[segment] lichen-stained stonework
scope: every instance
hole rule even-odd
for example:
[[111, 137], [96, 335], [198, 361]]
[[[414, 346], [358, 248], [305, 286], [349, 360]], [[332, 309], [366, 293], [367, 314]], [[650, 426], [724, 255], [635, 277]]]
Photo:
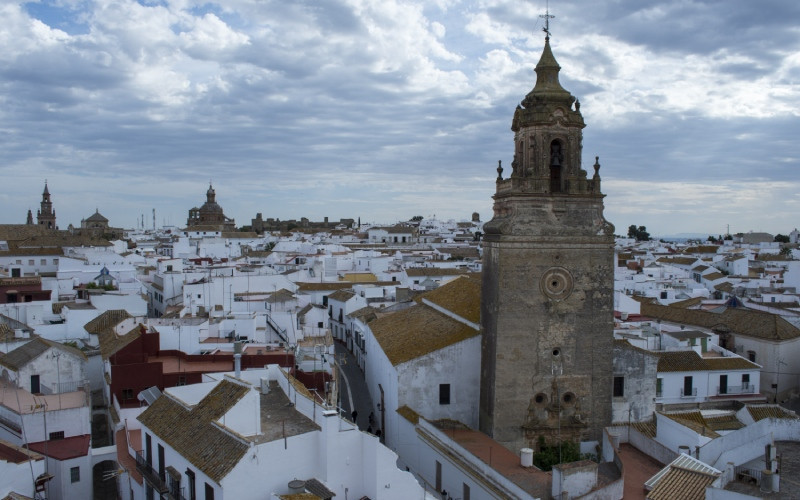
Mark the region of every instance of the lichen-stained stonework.
[[509, 178], [503, 178], [499, 167], [493, 219], [484, 226], [483, 296], [481, 314], [483, 328], [480, 415], [480, 429], [516, 453], [522, 447], [538, 448], [540, 437], [546, 442], [600, 440], [603, 427], [611, 423], [613, 324], [613, 227], [603, 216], [603, 195], [600, 190], [599, 163], [596, 159], [591, 179], [581, 167], [582, 131], [584, 124], [578, 101], [558, 83], [558, 66], [547, 40], [537, 68], [537, 84], [516, 109], [511, 129], [515, 132], [515, 153]]

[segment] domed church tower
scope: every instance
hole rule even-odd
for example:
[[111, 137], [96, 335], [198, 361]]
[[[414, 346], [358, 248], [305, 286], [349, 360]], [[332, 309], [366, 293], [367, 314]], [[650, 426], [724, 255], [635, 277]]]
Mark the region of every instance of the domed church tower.
[[600, 441], [603, 427], [611, 423], [613, 323], [613, 226], [603, 218], [603, 195], [600, 190], [599, 161], [595, 161], [591, 179], [581, 166], [583, 120], [579, 103], [559, 82], [559, 66], [551, 50], [548, 35], [536, 69], [536, 84], [516, 109], [513, 117], [514, 153], [510, 177], [503, 178], [503, 169], [498, 165], [493, 219], [484, 225], [484, 248], [481, 322], [483, 327], [480, 410], [480, 429], [516, 453], [523, 447], [538, 449], [542, 438], [547, 446], [568, 441]]

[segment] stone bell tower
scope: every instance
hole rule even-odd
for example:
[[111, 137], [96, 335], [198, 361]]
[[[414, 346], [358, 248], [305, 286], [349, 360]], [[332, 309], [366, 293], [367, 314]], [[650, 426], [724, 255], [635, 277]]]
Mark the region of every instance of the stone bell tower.
[[522, 446], [537, 449], [542, 437], [547, 445], [570, 441], [600, 440], [603, 427], [611, 423], [613, 323], [613, 226], [604, 219], [598, 160], [590, 179], [581, 167], [583, 117], [580, 112], [580, 103], [558, 83], [560, 68], [551, 51], [548, 34], [536, 71], [536, 85], [515, 110], [512, 125], [515, 146], [510, 178], [503, 178], [503, 169], [498, 165], [493, 219], [485, 224], [481, 321], [483, 326], [480, 409], [480, 429], [516, 453]]
[[57, 229], [56, 222], [56, 214], [51, 200], [47, 182], [46, 182], [42, 196], [42, 200], [40, 204], [40, 208], [37, 213], [37, 221], [39, 225], [48, 229]]

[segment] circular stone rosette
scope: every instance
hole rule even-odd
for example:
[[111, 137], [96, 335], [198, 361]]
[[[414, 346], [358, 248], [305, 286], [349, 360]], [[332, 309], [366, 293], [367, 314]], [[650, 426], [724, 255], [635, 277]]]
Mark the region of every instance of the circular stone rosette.
[[553, 267], [545, 271], [541, 279], [540, 286], [543, 293], [549, 298], [553, 300], [560, 301], [566, 299], [572, 293], [573, 287], [573, 278], [570, 272], [566, 269], [562, 267]]

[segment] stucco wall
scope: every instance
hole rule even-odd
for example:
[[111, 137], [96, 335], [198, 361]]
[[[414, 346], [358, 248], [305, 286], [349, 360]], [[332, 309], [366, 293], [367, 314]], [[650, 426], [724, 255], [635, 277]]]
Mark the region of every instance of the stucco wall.
[[[398, 406], [407, 405], [426, 418], [433, 420], [444, 418], [457, 420], [474, 429], [478, 427], [478, 409], [476, 403], [479, 399], [480, 381], [480, 335], [471, 338], [415, 359], [396, 367], [398, 372]], [[450, 384], [450, 404], [439, 404], [440, 384]]]

